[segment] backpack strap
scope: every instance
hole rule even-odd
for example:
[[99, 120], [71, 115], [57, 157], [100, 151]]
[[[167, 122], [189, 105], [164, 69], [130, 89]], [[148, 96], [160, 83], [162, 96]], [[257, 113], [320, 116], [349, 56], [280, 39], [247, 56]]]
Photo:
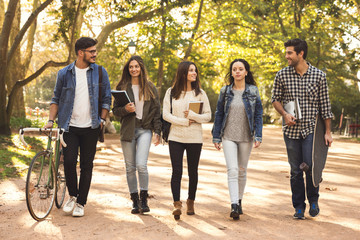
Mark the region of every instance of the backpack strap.
[[98, 113], [101, 118], [102, 106], [102, 66], [98, 65], [99, 79], [99, 90], [98, 105]]
[[170, 91], [170, 112], [172, 115], [172, 94]]

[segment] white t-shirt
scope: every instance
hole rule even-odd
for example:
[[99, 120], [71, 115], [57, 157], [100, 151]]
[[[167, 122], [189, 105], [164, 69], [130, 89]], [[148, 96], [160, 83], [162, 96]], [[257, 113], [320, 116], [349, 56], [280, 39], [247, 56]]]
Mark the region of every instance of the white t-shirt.
[[72, 114], [69, 125], [75, 127], [84, 128], [91, 127], [91, 115], [90, 102], [88, 85], [86, 73], [89, 68], [82, 69], [75, 67], [75, 79], [76, 83], [74, 104]]
[[139, 96], [140, 86], [138, 85], [132, 85], [132, 89], [134, 94], [135, 102], [136, 111], [135, 109], [136, 117], [136, 118], [141, 119], [142, 119], [143, 115], [144, 98], [143, 95], [141, 101], [139, 100]]

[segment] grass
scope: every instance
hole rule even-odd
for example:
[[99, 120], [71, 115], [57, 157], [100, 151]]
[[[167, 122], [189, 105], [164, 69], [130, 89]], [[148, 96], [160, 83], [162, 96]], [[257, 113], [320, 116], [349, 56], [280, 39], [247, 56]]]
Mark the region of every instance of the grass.
[[[19, 177], [26, 175], [28, 167], [32, 159], [36, 153], [45, 148], [47, 139], [46, 137], [25, 137], [25, 141], [32, 147], [30, 149], [26, 149], [22, 144], [19, 139], [19, 134], [13, 134], [9, 136], [0, 135], [0, 180], [8, 178]], [[33, 127], [35, 128], [44, 126], [48, 118], [25, 119], [27, 118], [11, 118], [11, 128], [17, 131], [21, 127]], [[114, 126], [118, 133], [120, 130], [121, 124], [117, 121], [113, 121]], [[56, 127], [56, 124], [53, 126]]]
[[8, 178], [24, 176], [27, 172], [27, 169], [32, 159], [36, 153], [43, 149], [44, 149], [46, 138], [42, 137], [25, 137], [25, 141], [32, 147], [30, 149], [26, 149], [20, 142], [18, 134], [13, 134], [10, 136], [6, 136], [0, 135], [0, 179], [4, 179]]

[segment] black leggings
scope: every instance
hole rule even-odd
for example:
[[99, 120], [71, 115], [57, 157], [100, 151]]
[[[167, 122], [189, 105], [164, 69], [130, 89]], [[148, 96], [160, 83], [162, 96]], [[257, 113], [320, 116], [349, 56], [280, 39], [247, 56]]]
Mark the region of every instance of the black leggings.
[[173, 198], [174, 201], [180, 201], [180, 194], [181, 184], [183, 165], [183, 160], [184, 150], [186, 150], [188, 170], [189, 182], [188, 195], [188, 199], [195, 200], [196, 193], [198, 180], [198, 166], [202, 147], [202, 143], [182, 143], [173, 141], [169, 141], [169, 149], [172, 166], [172, 170], [171, 187]]
[[[99, 132], [99, 128], [97, 129], [85, 128], [70, 127], [68, 132], [64, 132], [64, 140], [68, 146], [63, 150], [64, 154], [64, 168], [65, 172], [66, 184], [68, 189], [69, 195], [77, 197], [77, 203], [84, 205], [86, 204], [88, 194], [90, 187], [92, 175], [93, 166], [93, 162], [96, 151], [96, 146]], [[77, 174], [76, 169], [79, 147], [80, 149], [80, 180], [78, 185], [77, 178]]]

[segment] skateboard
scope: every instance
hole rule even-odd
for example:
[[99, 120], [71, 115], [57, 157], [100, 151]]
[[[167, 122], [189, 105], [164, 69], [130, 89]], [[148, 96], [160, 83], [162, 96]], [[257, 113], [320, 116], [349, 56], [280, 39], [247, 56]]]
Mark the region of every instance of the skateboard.
[[316, 119], [316, 123], [314, 131], [313, 141], [312, 158], [312, 179], [314, 187], [318, 187], [319, 185], [322, 180], [322, 173], [325, 166], [328, 150], [328, 146], [326, 145], [324, 137], [325, 133], [325, 123], [323, 119], [322, 119], [320, 115], [317, 115]]

